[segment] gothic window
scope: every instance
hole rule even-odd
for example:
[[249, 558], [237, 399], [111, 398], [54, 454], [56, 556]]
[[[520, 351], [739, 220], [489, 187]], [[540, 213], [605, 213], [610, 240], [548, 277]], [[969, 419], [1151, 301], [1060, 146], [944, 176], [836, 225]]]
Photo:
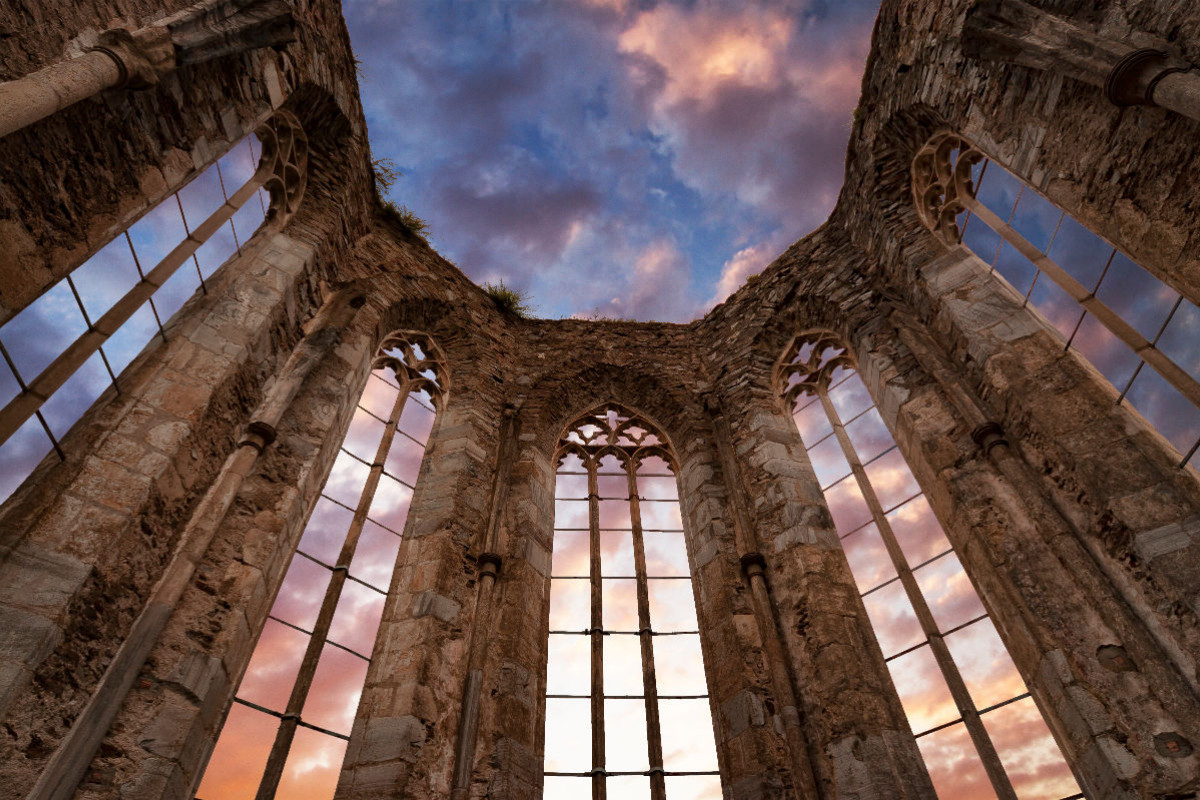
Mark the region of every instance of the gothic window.
[[155, 337], [168, 338], [164, 325], [195, 291], [207, 292], [206, 279], [241, 247], [266, 218], [281, 217], [293, 211], [303, 189], [306, 156], [303, 134], [292, 115], [282, 112], [161, 203], [0, 327], [0, 465], [0, 503], [8, 498], [50, 451], [65, 459], [59, 440], [108, 387], [123, 392], [122, 371]]
[[444, 364], [434, 343], [418, 332], [396, 332], [385, 339], [338, 454], [275, 599], [197, 793], [208, 800], [238, 800], [303, 797], [313, 800], [332, 798], [378, 629], [408, 510], [429, 435], [447, 386]]
[[577, 799], [591, 794], [592, 798], [721, 798], [721, 791], [692, 584], [677, 492], [676, 463], [665, 437], [650, 422], [622, 408], [609, 404], [578, 419], [567, 431], [559, 444], [550, 610], [545, 731], [545, 800]]
[[913, 178], [917, 206], [926, 224], [950, 244], [961, 242], [992, 267], [1026, 303], [1039, 311], [1062, 336], [1066, 347], [1079, 353], [1116, 387], [1119, 404], [1129, 403], [1180, 452], [1180, 465], [1200, 463], [1196, 454], [1200, 441], [1200, 309], [1053, 204], [964, 139], [945, 132], [933, 138], [913, 161]]
[[833, 335], [817, 333], [798, 337], [781, 362], [778, 379], [785, 403], [791, 408], [887, 664], [939, 796], [959, 800], [995, 797], [1046, 800], [1082, 796], [1061, 754], [965, 572], [844, 348]]

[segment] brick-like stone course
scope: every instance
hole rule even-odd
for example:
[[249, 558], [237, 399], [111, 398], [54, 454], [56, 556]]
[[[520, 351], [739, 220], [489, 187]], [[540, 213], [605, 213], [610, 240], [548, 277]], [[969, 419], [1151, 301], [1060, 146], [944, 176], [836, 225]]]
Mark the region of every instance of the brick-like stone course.
[[[337, 795], [346, 798], [447, 798], [460, 752], [471, 752], [469, 796], [496, 799], [540, 796], [556, 443], [567, 424], [603, 402], [620, 402], [664, 430], [678, 458], [680, 495], [723, 783], [729, 798], [804, 797], [796, 765], [809, 765], [820, 798], [909, 798], [934, 796], [797, 431], [776, 397], [775, 363], [798, 334], [824, 329], [841, 336], [1089, 798], [1164, 797], [1196, 791], [1197, 755], [1163, 756], [1164, 735], [1199, 745], [1200, 481], [1141, 418], [1115, 402], [1115, 391], [964, 247], [946, 249], [917, 218], [909, 164], [937, 130], [957, 131], [1193, 301], [1200, 299], [1200, 226], [1195, 217], [1195, 123], [1156, 108], [1114, 108], [1098, 89], [1055, 75], [964, 56], [958, 34], [971, 1], [884, 0], [847, 159], [846, 184], [832, 217], [703, 319], [687, 325], [518, 319], [504, 313], [459, 270], [378, 210], [348, 37], [336, 3], [297, 3], [298, 41], [182, 70], [151, 91], [114, 92], [83, 102], [0, 141], [0, 322], [9, 317], [222, 153], [278, 106], [296, 112], [311, 142], [306, 198], [284, 231], [263, 230], [168, 324], [168, 341], [152, 344], [122, 376], [124, 393], [105, 395], [63, 440], [67, 460], [47, 459], [0, 513], [0, 787], [24, 797], [86, 704], [177, 548], [179, 536], [325, 296], [336, 286], [360, 286], [368, 302], [304, 384], [236, 496], [109, 730], [77, 797], [191, 798], [384, 335], [399, 328], [427, 333], [447, 357], [446, 397], [424, 460]], [[12, 79], [66, 56], [115, 22], [139, 27], [183, 2], [50, 2], [0, 9], [0, 25], [22, 30], [18, 47], [0, 46], [0, 76]], [[1164, 41], [1200, 62], [1200, 10], [1175, 4], [1052, 0], [1041, 7], [1114, 37]], [[475, 749], [458, 745], [473, 629], [486, 618]], [[494, 503], [505, 406], [515, 408], [518, 437], [503, 502]], [[741, 564], [748, 547], [762, 554], [771, 608], [764, 619]], [[486, 617], [479, 613], [480, 557], [493, 543], [501, 562]], [[981, 419], [998, 423], [1009, 444], [983, 451], [970, 435]], [[1120, 645], [1135, 669], [1112, 672], [1099, 655]], [[726, 420], [732, 461], [721, 459], [715, 408]], [[780, 703], [780, 671], [800, 708]], [[777, 634], [784, 668], [768, 655]]]

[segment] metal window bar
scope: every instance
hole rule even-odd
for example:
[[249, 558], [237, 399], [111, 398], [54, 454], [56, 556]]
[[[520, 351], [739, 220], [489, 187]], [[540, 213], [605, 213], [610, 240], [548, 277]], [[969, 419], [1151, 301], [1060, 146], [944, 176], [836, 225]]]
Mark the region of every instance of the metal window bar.
[[[365, 466], [372, 467], [376, 465], [371, 462], [369, 462], [342, 446], [339, 450]], [[416, 487], [401, 479], [387, 470], [382, 468], [382, 464], [380, 464], [382, 474], [396, 481], [411, 490]], [[413, 440], [417, 444], [424, 448], [424, 444]], [[393, 432], [403, 434], [403, 432], [397, 429]]]
[[[235, 697], [234, 702], [285, 721], [289, 720], [289, 715], [283, 712], [279, 712], [244, 699]], [[297, 725], [349, 742], [349, 735], [342, 734], [298, 720], [295, 721]]]
[[[35, 415], [51, 444], [53, 449], [60, 459], [66, 461], [66, 456], [58, 441], [40, 410], [36, 410]], [[28, 390], [27, 386], [15, 363], [0, 339], [0, 352], [18, 384], [20, 391], [24, 392]]]
[[[588, 502], [589, 528], [564, 529], [589, 532], [589, 576], [557, 576], [553, 579], [588, 580], [590, 585], [590, 628], [582, 631], [551, 630], [551, 635], [580, 635], [589, 637], [591, 665], [590, 695], [548, 694], [549, 699], [589, 699], [592, 723], [592, 771], [584, 773], [544, 772], [548, 776], [591, 777], [593, 800], [604, 800], [607, 792], [605, 778], [609, 775], [645, 775], [650, 777], [651, 800], [666, 800], [665, 775], [686, 774], [718, 774], [714, 772], [667, 773], [662, 768], [663, 759], [659, 699], [707, 699], [707, 695], [678, 695], [662, 696], [658, 694], [653, 651], [653, 637], [668, 635], [698, 635], [699, 631], [654, 631], [650, 623], [649, 586], [643, 534], [650, 530], [642, 527], [636, 468], [632, 459], [625, 459], [626, 497], [606, 498], [629, 501], [630, 527], [617, 529], [601, 528], [599, 521], [599, 469], [595, 458], [588, 458], [585, 472], [561, 471], [559, 475], [586, 475], [588, 480], [588, 497], [574, 499]], [[646, 719], [648, 770], [629, 772], [606, 771], [605, 764], [604, 699], [643, 699]], [[640, 641], [643, 695], [605, 695], [603, 689], [603, 636], [624, 635], [637, 636]], [[603, 627], [602, 589], [604, 580], [630, 578], [635, 580], [639, 629], [635, 631], [608, 630]], [[600, 535], [602, 530], [630, 530], [634, 554], [635, 575], [631, 576], [601, 576]], [[675, 477], [670, 474], [646, 474], [655, 477]], [[690, 579], [690, 576], [669, 576], [670, 579]]]
[[896, 538], [887, 517], [852, 443], [830, 398], [823, 380], [816, 385], [816, 393], [824, 408], [842, 450], [883, 541], [886, 549], [937, 663], [997, 796], [1002, 800], [1017, 800], [1017, 796], [990, 738], [980, 719], [980, 714], [953, 659]]
[[[331, 639], [327, 639], [326, 643], [331, 646], [335, 647], [353, 655], [369, 663], [371, 658], [351, 648], [341, 644]], [[310, 636], [312, 635], [313, 631], [306, 629], [301, 626], [296, 625], [269, 613], [268, 619], [272, 620], [289, 628]]]
[[[200, 268], [197, 257], [194, 251], [191, 256], [197, 273], [200, 288], [203, 294], [207, 295], [208, 292], [205, 280]], [[179, 210], [182, 223], [183, 222], [185, 233], [190, 237], [191, 231], [187, 221], [186, 217], [178, 191], [174, 194]]]
[[361, 493], [358, 505], [338, 557], [338, 564], [330, 568], [332, 574], [316, 621], [270, 752], [256, 796], [256, 800], [274, 800], [295, 735], [297, 726], [301, 724], [301, 713], [308, 696], [339, 600], [341, 596], [367, 515], [383, 472], [383, 464], [389, 452], [409, 391], [409, 383], [405, 382], [398, 393], [381, 438], [377, 453]]
[[[1155, 344], [1144, 336], [1096, 296], [1094, 289], [1090, 291], [1052, 259], [1029, 241], [1008, 223], [1003, 220], [975, 197], [967, 196], [962, 199], [968, 209], [981, 219], [1024, 257], [1095, 318], [1195, 406], [1200, 409], [1200, 383], [1160, 351]], [[1179, 466], [1188, 463], [1185, 457]]]
[[587, 772], [545, 772], [544, 776], [555, 777], [603, 778], [609, 776], [652, 776], [657, 775], [670, 777], [685, 776], [720, 776], [718, 771], [668, 771], [660, 769], [652, 769], [644, 771], [617, 771], [595, 770]]
[[601, 627], [595, 627], [582, 630], [550, 630], [549, 634], [570, 635], [590, 635], [594, 634], [607, 635], [642, 635], [647, 633], [651, 636], [698, 635], [699, 630], [669, 631], [655, 631], [647, 629], [635, 630], [608, 630]]
[[260, 170], [230, 198], [169, 253], [86, 331], [70, 345], [0, 411], [0, 445], [6, 441], [116, 332], [178, 269], [202, 245], [264, 184], [269, 174], [268, 168]]
[[[340, 507], [353, 513], [356, 509], [322, 492], [320, 497]], [[386, 531], [398, 537], [402, 536], [401, 532], [395, 530], [369, 516], [366, 519]]]

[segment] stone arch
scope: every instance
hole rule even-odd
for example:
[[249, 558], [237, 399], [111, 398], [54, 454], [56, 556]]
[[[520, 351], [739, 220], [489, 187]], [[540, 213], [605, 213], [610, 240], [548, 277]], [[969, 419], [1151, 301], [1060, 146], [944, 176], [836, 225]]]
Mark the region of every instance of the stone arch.
[[666, 387], [658, 376], [602, 362], [571, 372], [549, 377], [532, 387], [524, 405], [529, 409], [525, 428], [534, 434], [539, 448], [545, 453], [553, 453], [562, 434], [572, 422], [598, 405], [607, 402], [633, 409], [659, 428], [671, 443], [689, 441], [704, 429], [699, 402], [685, 398], [680, 390]]
[[467, 382], [484, 378], [483, 363], [490, 361], [494, 363], [497, 355], [469, 328], [461, 325], [462, 311], [454, 305], [427, 295], [393, 300], [368, 324], [372, 324], [372, 347], [377, 347], [392, 331], [403, 330], [419, 331], [438, 345], [447, 373], [453, 377], [455, 389]]
[[[802, 278], [789, 302], [780, 306], [763, 324], [754, 335], [747, 364], [743, 368], [749, 371], [752, 384], [757, 392], [772, 393], [774, 372], [784, 353], [803, 332], [828, 331], [847, 343], [856, 352], [865, 349], [868, 336], [881, 326], [878, 311], [888, 300], [878, 289], [871, 288], [862, 274], [853, 268], [842, 268], [843, 276], [832, 289], [828, 287], [829, 275], [823, 272]], [[819, 279], [825, 287], [818, 292], [814, 285]]]

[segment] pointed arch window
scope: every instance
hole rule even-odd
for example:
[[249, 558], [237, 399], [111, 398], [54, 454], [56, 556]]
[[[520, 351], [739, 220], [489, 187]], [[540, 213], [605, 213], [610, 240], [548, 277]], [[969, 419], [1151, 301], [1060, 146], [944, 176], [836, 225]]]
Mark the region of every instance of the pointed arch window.
[[283, 580], [196, 795], [207, 800], [269, 800], [276, 797], [332, 798], [379, 626], [410, 503], [428, 440], [448, 385], [444, 362], [436, 345], [424, 334], [404, 330], [385, 337], [342, 445]]
[[675, 458], [662, 432], [641, 416], [615, 405], [607, 405], [578, 419], [561, 438], [557, 454], [555, 525], [550, 607], [545, 734], [545, 800], [586, 797], [601, 798], [721, 798], [721, 791], [691, 576], [678, 497]]
[[237, 145], [0, 326], [0, 503], [8, 498], [49, 452], [66, 459], [59, 440], [110, 386], [119, 394], [125, 387], [120, 374], [151, 341], [170, 336], [163, 327], [193, 294], [207, 291], [206, 280], [249, 239], [265, 220], [281, 222], [294, 211], [304, 194], [308, 146], [298, 120], [281, 110], [265, 125]]
[[1158, 279], [961, 137], [945, 131], [933, 137], [914, 159], [912, 171], [917, 208], [924, 222], [948, 244], [965, 244], [1014, 290], [1024, 303], [1039, 311], [1062, 336], [1067, 349], [1074, 350], [1107, 378], [1118, 391], [1118, 404], [1131, 404], [1180, 454], [1179, 465], [1200, 465], [1200, 308]]
[[939, 797], [956, 800], [1079, 798], [1083, 796], [954, 551], [841, 342], [831, 334], [818, 332], [797, 337], [780, 362], [776, 378], [786, 407], [790, 408], [818, 479], [878, 641]]

